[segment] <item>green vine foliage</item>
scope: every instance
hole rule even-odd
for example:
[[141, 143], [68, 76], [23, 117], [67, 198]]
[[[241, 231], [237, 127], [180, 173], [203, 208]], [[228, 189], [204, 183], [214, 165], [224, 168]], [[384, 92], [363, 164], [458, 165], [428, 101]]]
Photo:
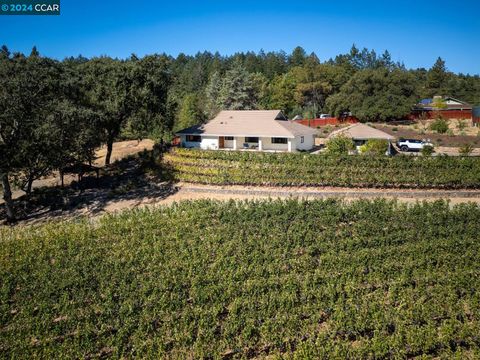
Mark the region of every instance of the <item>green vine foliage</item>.
[[380, 156], [316, 155], [301, 153], [273, 153], [230, 151], [209, 151], [178, 148], [165, 155], [165, 160], [174, 173], [176, 180], [195, 183], [214, 184], [268, 185], [273, 186], [324, 186], [402, 188], [422, 188], [441, 189], [480, 188], [480, 157], [424, 157], [396, 156], [392, 157]]
[[411, 205], [382, 200], [342, 203], [336, 200], [316, 201], [292, 201], [229, 202], [184, 202], [167, 207], [131, 211], [102, 218], [98, 221], [57, 222], [33, 227], [0, 228], [0, 347], [3, 358], [143, 358], [157, 359], [216, 358], [382, 359], [430, 358], [449, 359], [478, 358], [480, 347], [480, 276], [479, 207], [473, 204], [452, 206], [442, 201]]

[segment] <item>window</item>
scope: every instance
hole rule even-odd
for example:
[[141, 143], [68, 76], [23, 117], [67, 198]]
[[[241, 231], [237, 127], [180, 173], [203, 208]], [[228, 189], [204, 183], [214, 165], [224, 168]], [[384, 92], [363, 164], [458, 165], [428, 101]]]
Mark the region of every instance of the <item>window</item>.
[[225, 135], [224, 140], [229, 141], [233, 141], [234, 139], [234, 137], [232, 136], [226, 136]]
[[304, 143], [304, 136], [301, 136], [301, 143]]
[[271, 143], [274, 144], [287, 144], [288, 141], [287, 138], [283, 138], [273, 137], [271, 139]]
[[189, 142], [201, 142], [201, 136], [197, 135], [187, 135], [186, 137], [186, 141]]
[[259, 142], [259, 138], [257, 137], [245, 137], [245, 142], [248, 143], [257, 143]]

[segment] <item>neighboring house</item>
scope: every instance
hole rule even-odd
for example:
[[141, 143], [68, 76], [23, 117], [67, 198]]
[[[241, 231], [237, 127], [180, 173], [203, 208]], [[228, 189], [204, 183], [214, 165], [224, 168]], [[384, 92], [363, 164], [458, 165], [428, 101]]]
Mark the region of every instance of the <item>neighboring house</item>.
[[379, 139], [388, 141], [389, 145], [389, 153], [391, 153], [391, 144], [395, 139], [395, 137], [387, 133], [362, 123], [357, 123], [346, 127], [332, 132], [327, 138], [331, 138], [337, 136], [345, 136], [352, 139], [356, 145], [357, 149], [361, 146], [365, 144], [368, 140], [375, 139]]
[[216, 117], [205, 124], [194, 126], [180, 131], [175, 134], [180, 137], [180, 146], [188, 148], [196, 148], [218, 150], [226, 149], [235, 150], [282, 151], [292, 152], [299, 150], [309, 150], [313, 148], [316, 131], [306, 126], [289, 121], [280, 110], [226, 110], [219, 113]]
[[421, 117], [430, 118], [434, 118], [439, 115], [447, 119], [472, 119], [472, 105], [464, 101], [456, 99], [452, 97], [444, 96], [435, 96], [432, 98], [422, 99], [414, 108], [412, 112], [411, 117], [415, 119]]

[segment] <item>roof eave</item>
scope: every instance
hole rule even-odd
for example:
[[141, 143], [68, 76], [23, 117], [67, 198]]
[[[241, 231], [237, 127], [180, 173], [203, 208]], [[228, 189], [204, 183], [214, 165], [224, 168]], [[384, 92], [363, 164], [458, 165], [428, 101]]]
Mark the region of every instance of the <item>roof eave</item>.
[[[225, 134], [205, 133], [178, 133], [174, 134], [177, 136], [186, 135], [208, 136], [216, 136], [223, 137], [227, 136], [236, 137], [268, 137], [287, 138], [295, 138], [295, 135], [289, 135], [281, 134], [283, 135], [271, 134], [266, 135], [258, 134]], [[301, 136], [303, 135], [299, 135], [297, 136]]]

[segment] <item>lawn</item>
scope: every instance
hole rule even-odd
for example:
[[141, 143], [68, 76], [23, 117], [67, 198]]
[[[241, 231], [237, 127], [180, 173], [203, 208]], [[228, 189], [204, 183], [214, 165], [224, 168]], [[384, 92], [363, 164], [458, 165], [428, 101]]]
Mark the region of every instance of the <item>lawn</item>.
[[105, 217], [95, 221], [55, 222], [37, 226], [0, 229], [0, 352], [3, 358], [92, 358], [97, 357], [132, 358], [248, 358], [272, 355], [302, 358], [403, 358], [421, 356], [425, 358], [477, 358], [480, 354], [480, 241], [480, 208], [473, 204], [453, 206], [441, 201], [407, 206], [399, 203], [381, 200], [357, 202], [276, 200], [259, 202], [185, 202], [168, 207], [132, 211]]

